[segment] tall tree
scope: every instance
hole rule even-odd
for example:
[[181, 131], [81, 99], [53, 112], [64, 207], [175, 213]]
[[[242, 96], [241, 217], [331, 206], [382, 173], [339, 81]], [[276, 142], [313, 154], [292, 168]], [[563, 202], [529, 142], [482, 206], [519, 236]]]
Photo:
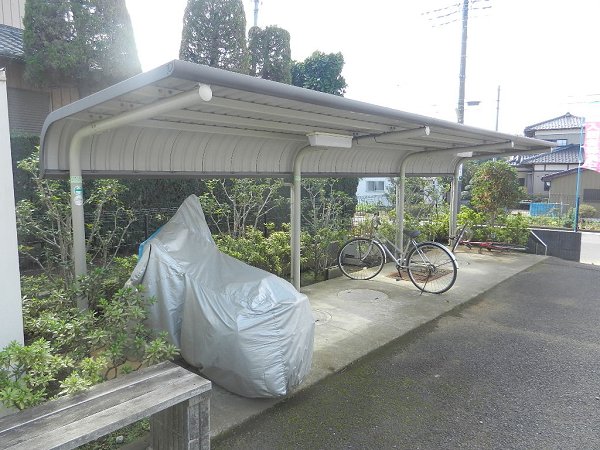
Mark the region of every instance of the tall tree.
[[471, 180], [472, 192], [471, 204], [477, 211], [486, 214], [490, 227], [493, 227], [499, 214], [503, 212], [508, 208], [513, 207], [524, 194], [522, 187], [518, 184], [518, 176], [515, 168], [511, 166], [505, 161], [500, 160], [498, 161], [488, 161], [480, 165], [476, 170]]
[[316, 51], [303, 62], [294, 62], [292, 66], [292, 85], [328, 93], [340, 96], [344, 95], [347, 85], [345, 79], [341, 74], [345, 60], [340, 52], [327, 54]]
[[180, 59], [240, 73], [248, 73], [249, 60], [245, 34], [246, 24], [244, 9], [241, 0], [189, 0], [184, 14], [182, 36], [180, 50]]
[[141, 67], [137, 53], [131, 20], [124, 0], [72, 0], [75, 17], [75, 22], [80, 39], [85, 40], [82, 44], [88, 51], [86, 55], [85, 65], [82, 69], [82, 81], [87, 81], [93, 90], [104, 88], [141, 72]]
[[283, 83], [290, 84], [292, 79], [291, 70], [291, 60], [290, 37], [289, 32], [276, 26], [269, 26], [262, 30], [258, 27], [252, 27], [249, 32], [250, 74], [262, 78]]
[[77, 74], [82, 60], [81, 50], [78, 46], [76, 40], [77, 33], [75, 27], [70, 1], [66, 0], [58, 0], [50, 2], [43, 0], [27, 0], [23, 19], [24, 25], [24, 56], [26, 65], [25, 76], [31, 83], [37, 86], [75, 86], [78, 78]]
[[25, 76], [33, 84], [39, 86], [58, 86], [79, 87], [83, 94], [98, 90], [140, 72], [141, 68], [136, 49], [131, 23], [124, 0], [28, 0], [25, 5], [24, 26], [24, 50], [26, 67]]

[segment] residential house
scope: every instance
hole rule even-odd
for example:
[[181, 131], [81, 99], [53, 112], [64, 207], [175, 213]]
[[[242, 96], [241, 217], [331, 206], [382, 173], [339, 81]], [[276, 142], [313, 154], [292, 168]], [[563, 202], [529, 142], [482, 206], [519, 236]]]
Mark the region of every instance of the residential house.
[[568, 112], [564, 115], [529, 126], [524, 129], [524, 136], [555, 142], [560, 146], [571, 144], [581, 144], [581, 130], [585, 120], [583, 117], [575, 116]]
[[63, 88], [39, 89], [28, 84], [24, 78], [23, 30], [22, 19], [24, 12], [25, 0], [2, 0], [0, 7], [0, 67], [5, 68], [6, 74], [9, 121], [11, 133], [40, 134], [43, 123], [49, 112], [79, 99], [78, 90], [73, 88]]
[[360, 178], [357, 188], [356, 194], [357, 200], [359, 204], [368, 204], [384, 206], [390, 206], [390, 203], [385, 193], [388, 192], [392, 189], [393, 185], [389, 178], [373, 177], [367, 177], [365, 178]]
[[545, 177], [578, 167], [581, 138], [581, 131], [585, 118], [566, 113], [567, 114], [529, 126], [524, 129], [524, 136], [555, 142], [559, 145], [550, 152], [542, 154], [529, 156], [523, 155], [515, 157], [510, 161], [517, 170], [520, 184], [524, 187], [529, 195], [539, 197], [548, 197], [551, 181], [543, 181]]
[[[581, 151], [581, 147], [583, 136], [582, 129], [586, 119], [567, 113], [565, 115], [526, 127], [524, 131], [526, 136], [555, 142], [560, 145], [548, 153], [521, 158], [516, 166], [522, 184], [527, 187], [528, 194], [547, 197], [549, 203], [560, 205], [563, 211], [574, 206], [577, 189], [577, 168], [584, 155]], [[579, 197], [581, 203], [590, 204], [600, 211], [600, 173], [588, 170], [582, 169], [580, 175]]]
[[[549, 184], [549, 203], [559, 204], [563, 206], [563, 211], [566, 207], [573, 207], [575, 204], [575, 200], [577, 189], [577, 180], [578, 174], [577, 168], [570, 169], [543, 177], [543, 181]], [[600, 214], [600, 173], [586, 169], [581, 169], [579, 184], [579, 195], [581, 204], [587, 204], [593, 206]]]
[[537, 155], [523, 157], [517, 167], [517, 171], [519, 176], [519, 183], [526, 188], [528, 194], [540, 197], [547, 197], [550, 190], [550, 181], [545, 179], [547, 176], [570, 170], [578, 167], [579, 163], [580, 144], [571, 144], [563, 146], [554, 148], [551, 152]]

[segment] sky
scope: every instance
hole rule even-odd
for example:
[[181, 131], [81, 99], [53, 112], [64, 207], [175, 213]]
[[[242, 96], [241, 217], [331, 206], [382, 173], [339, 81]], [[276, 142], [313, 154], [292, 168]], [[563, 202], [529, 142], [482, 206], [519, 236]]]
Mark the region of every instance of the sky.
[[[455, 121], [458, 99], [462, 28], [460, 0], [302, 0], [260, 0], [257, 26], [276, 25], [290, 31], [292, 59], [302, 61], [314, 51], [342, 53], [346, 62], [342, 73], [348, 85], [345, 97], [409, 112]], [[600, 119], [600, 52], [596, 46], [600, 39], [597, 22], [600, 17], [600, 0], [472, 0], [468, 24], [465, 101], [474, 104], [465, 106], [465, 124], [493, 130], [498, 117], [498, 131], [522, 135], [524, 127], [568, 113], [585, 117], [588, 121]], [[134, 30], [139, 55], [144, 71], [178, 58], [183, 14], [188, 0], [126, 0]], [[248, 28], [253, 25], [254, 0], [243, 0]]]

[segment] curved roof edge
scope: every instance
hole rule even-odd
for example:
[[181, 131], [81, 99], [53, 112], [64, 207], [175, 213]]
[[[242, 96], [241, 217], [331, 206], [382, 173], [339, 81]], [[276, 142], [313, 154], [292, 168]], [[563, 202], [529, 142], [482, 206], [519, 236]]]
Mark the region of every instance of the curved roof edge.
[[[352, 161], [346, 160], [342, 149], [329, 149], [328, 157], [305, 157], [306, 173], [347, 175], [361, 173], [374, 176], [398, 170], [398, 162], [410, 154], [419, 153], [425, 158], [435, 158], [421, 166], [417, 163], [414, 168], [418, 173], [452, 173], [456, 157], [470, 152], [472, 156], [486, 157], [496, 150], [505, 155], [546, 151], [555, 145], [549, 142], [482, 129], [276, 82], [183, 61], [175, 60], [130, 78], [54, 111], [45, 119], [41, 137], [42, 174], [57, 175], [68, 170], [67, 146], [77, 130], [150, 106], [179, 93], [190, 92], [199, 84], [211, 85], [213, 92], [213, 100], [157, 113], [139, 121], [86, 138], [84, 173], [91, 174], [123, 172], [120, 176], [147, 176], [152, 173], [212, 173], [232, 174], [237, 173], [271, 174], [272, 160], [276, 157], [279, 165], [273, 169], [273, 174], [288, 174], [292, 172], [292, 163], [301, 146], [309, 144], [306, 138], [309, 133], [331, 133], [362, 138], [360, 149], [353, 147]], [[203, 148], [204, 160], [196, 166], [183, 166], [189, 159], [189, 148], [203, 139], [210, 141], [210, 146]], [[233, 142], [232, 136], [237, 136], [236, 145], [221, 165], [206, 170], [206, 163], [224, 155], [223, 146]], [[143, 135], [146, 144], [132, 144], [127, 136]], [[171, 133], [166, 148], [160, 150], [158, 141]], [[255, 154], [240, 151], [248, 146], [254, 148]], [[248, 145], [240, 144], [243, 135]], [[161, 157], [170, 152], [171, 159]], [[277, 145], [285, 149], [278, 152]], [[424, 135], [416, 137], [415, 131]]]

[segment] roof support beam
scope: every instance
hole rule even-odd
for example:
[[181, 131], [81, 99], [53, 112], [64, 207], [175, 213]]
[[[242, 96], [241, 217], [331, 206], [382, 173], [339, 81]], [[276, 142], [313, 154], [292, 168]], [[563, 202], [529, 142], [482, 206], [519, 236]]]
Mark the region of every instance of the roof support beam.
[[510, 141], [500, 142], [501, 143], [487, 144], [470, 146], [458, 148], [458, 147], [446, 150], [446, 151], [451, 152], [453, 151], [457, 153], [471, 152], [476, 153], [494, 153], [500, 151], [505, 152], [516, 147], [514, 143], [511, 139]]
[[315, 148], [308, 145], [299, 150], [294, 159], [293, 172], [293, 178], [290, 197], [291, 201], [291, 276], [293, 286], [300, 291], [300, 266], [301, 228], [301, 167], [303, 159], [307, 152]]
[[310, 144], [303, 147], [296, 153], [293, 163], [293, 176], [291, 198], [291, 252], [292, 284], [299, 291], [301, 278], [300, 273], [301, 245], [301, 198], [302, 162], [306, 154], [310, 151], [315, 149], [331, 147], [338, 148], [351, 148], [351, 136], [316, 132], [318, 133], [310, 133], [306, 136]]
[[353, 143], [359, 145], [364, 143], [389, 144], [398, 143], [398, 140], [410, 139], [410, 138], [430, 136], [430, 126], [424, 126], [419, 128], [397, 131], [393, 131], [385, 133], [374, 134], [365, 136], [360, 136], [353, 139]]
[[461, 158], [456, 164], [454, 170], [454, 174], [451, 181], [450, 200], [449, 235], [451, 237], [457, 238], [457, 216], [460, 209], [461, 191], [460, 186], [461, 182], [460, 178], [461, 172], [461, 165], [465, 158]]
[[[201, 85], [196, 89], [180, 94], [119, 115], [91, 123], [79, 129], [72, 137], [69, 150], [69, 160], [73, 240], [73, 253], [74, 269], [76, 278], [86, 274], [87, 270], [86, 259], [84, 209], [84, 198], [82, 182], [81, 155], [81, 149], [84, 138], [98, 134], [110, 129], [116, 128], [155, 116], [173, 109], [189, 107], [201, 100], [208, 101], [212, 98], [212, 92], [209, 86]], [[77, 301], [79, 309], [84, 310], [88, 308], [87, 298], [81, 297]]]

